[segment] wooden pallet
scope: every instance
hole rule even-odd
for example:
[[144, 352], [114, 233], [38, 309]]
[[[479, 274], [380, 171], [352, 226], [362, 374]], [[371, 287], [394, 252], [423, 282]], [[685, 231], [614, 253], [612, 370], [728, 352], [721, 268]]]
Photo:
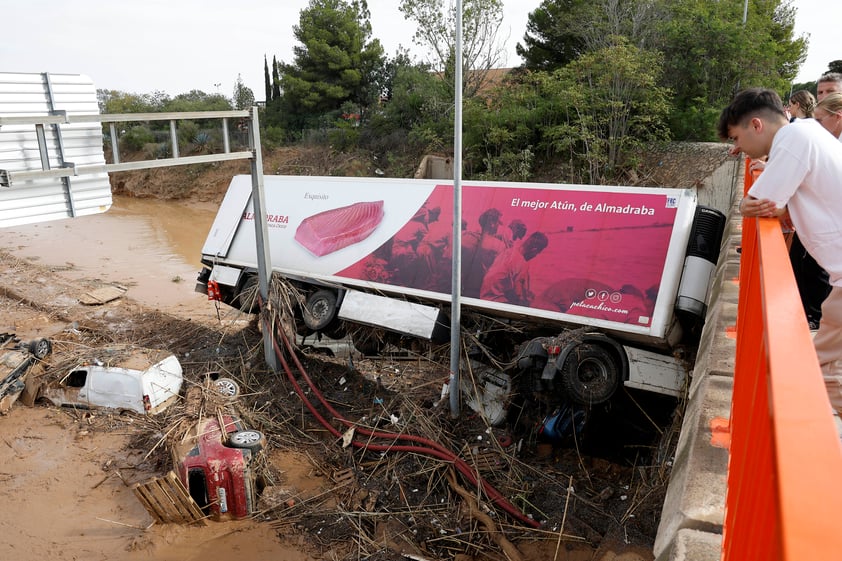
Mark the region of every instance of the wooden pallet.
[[186, 524], [198, 523], [205, 524], [205, 516], [174, 472], [170, 471], [166, 476], [157, 477], [145, 482], [135, 484], [131, 489], [156, 522]]
[[501, 456], [499, 453], [493, 450], [485, 450], [472, 455], [473, 464], [480, 472], [487, 473], [498, 471], [507, 467], [507, 462]]

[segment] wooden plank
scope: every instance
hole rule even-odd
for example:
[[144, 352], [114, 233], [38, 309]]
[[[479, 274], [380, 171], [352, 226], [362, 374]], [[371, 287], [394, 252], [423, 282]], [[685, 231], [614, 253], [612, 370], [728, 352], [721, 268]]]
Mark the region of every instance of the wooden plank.
[[127, 290], [126, 288], [114, 285], [107, 285], [96, 289], [88, 291], [83, 294], [79, 297], [79, 303], [86, 305], [97, 305], [106, 303], [121, 297]]
[[493, 472], [505, 468], [507, 464], [500, 454], [493, 450], [485, 450], [472, 455], [473, 462], [476, 468], [481, 472]]

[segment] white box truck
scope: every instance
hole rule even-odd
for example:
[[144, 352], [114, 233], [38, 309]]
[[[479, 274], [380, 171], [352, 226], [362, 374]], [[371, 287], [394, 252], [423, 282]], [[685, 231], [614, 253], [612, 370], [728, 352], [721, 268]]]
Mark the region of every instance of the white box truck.
[[[516, 375], [530, 387], [585, 406], [608, 401], [621, 384], [675, 396], [683, 390], [687, 369], [672, 353], [681, 338], [683, 318], [703, 318], [726, 218], [717, 210], [698, 205], [694, 190], [470, 181], [462, 185], [461, 248], [461, 304], [467, 312], [463, 317], [480, 347], [493, 352], [501, 387]], [[433, 340], [448, 338], [452, 274], [453, 183], [447, 180], [266, 176], [265, 193], [272, 269], [307, 295], [298, 316], [303, 330], [337, 336], [350, 324], [372, 326], [391, 333]], [[245, 311], [252, 311], [257, 267], [250, 175], [233, 178], [203, 248], [197, 290]], [[472, 364], [479, 366], [488, 355], [471, 349]]]

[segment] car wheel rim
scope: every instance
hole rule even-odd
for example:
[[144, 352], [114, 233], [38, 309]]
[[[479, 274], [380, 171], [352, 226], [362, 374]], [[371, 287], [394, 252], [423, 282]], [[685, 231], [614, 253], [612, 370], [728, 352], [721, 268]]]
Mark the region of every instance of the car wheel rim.
[[237, 388], [234, 383], [228, 380], [216, 380], [216, 386], [219, 393], [223, 395], [229, 397], [234, 397], [237, 393]]
[[232, 439], [239, 444], [253, 444], [259, 442], [260, 436], [257, 432], [245, 431], [238, 434]]

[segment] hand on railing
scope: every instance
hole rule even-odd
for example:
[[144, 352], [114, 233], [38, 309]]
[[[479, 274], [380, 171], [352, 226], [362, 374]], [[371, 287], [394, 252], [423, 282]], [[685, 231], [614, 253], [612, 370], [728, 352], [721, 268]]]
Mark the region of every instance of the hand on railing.
[[779, 209], [774, 201], [767, 199], [757, 199], [750, 196], [746, 196], [740, 201], [739, 210], [743, 217], [776, 217], [782, 215], [785, 211], [785, 207]]

